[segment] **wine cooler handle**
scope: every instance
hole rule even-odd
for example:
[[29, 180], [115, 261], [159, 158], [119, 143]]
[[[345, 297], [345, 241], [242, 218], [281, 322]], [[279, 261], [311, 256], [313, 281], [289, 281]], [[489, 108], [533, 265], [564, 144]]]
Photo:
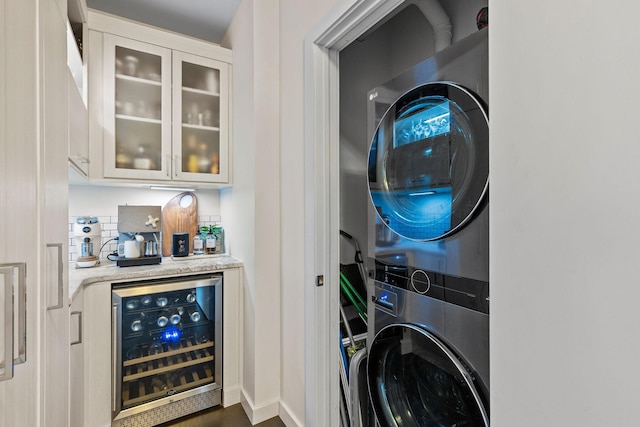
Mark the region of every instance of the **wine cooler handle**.
[[[4, 300], [5, 304], [4, 313], [4, 354], [0, 362], [0, 381], [10, 380], [13, 376], [13, 366], [19, 364], [26, 362], [26, 263], [8, 263], [6, 264], [0, 264], [0, 276], [4, 276]], [[18, 354], [14, 359], [14, 330], [17, 313], [18, 332], [17, 345]], [[17, 294], [18, 308], [16, 313], [14, 309], [14, 285], [16, 281], [16, 272], [18, 288]]]
[[58, 309], [63, 308], [64, 304], [63, 300], [64, 290], [63, 269], [62, 254], [63, 250], [62, 243], [51, 243], [47, 244], [47, 248], [57, 248], [57, 304], [53, 306], [48, 306], [46, 310], [54, 310]]
[[118, 361], [118, 332], [117, 328], [118, 306], [113, 304], [112, 309], [112, 410], [114, 413], [118, 410], [117, 406], [118, 371], [117, 367]]
[[69, 316], [77, 315], [78, 317], [78, 339], [74, 341], [70, 342], [70, 345], [74, 345], [81, 344], [83, 340], [82, 331], [83, 331], [82, 326], [82, 312], [80, 311], [72, 311]]

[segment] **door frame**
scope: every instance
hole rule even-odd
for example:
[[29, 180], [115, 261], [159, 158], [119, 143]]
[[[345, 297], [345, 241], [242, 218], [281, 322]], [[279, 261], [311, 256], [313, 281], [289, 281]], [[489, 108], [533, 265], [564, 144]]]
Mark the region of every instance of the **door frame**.
[[352, 0], [338, 3], [304, 40], [304, 197], [305, 231], [304, 235], [305, 331], [305, 426], [339, 425], [339, 349], [336, 345], [339, 341], [339, 194], [339, 94], [339, 53], [359, 36], [382, 20], [405, 0]]

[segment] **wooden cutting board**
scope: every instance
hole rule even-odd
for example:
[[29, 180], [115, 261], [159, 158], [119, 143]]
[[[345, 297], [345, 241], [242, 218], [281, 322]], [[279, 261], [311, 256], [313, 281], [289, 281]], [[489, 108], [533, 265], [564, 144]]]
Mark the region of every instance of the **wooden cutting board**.
[[190, 249], [191, 253], [193, 249], [191, 243], [197, 231], [197, 200], [195, 194], [191, 192], [184, 192], [174, 197], [166, 204], [162, 210], [162, 256], [172, 256], [172, 247], [173, 233], [181, 232], [185, 232], [189, 233]]

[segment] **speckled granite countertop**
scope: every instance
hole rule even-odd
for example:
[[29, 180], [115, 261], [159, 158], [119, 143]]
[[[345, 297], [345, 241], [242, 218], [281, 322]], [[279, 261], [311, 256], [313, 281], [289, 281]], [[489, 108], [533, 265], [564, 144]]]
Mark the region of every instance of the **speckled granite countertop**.
[[71, 302], [80, 287], [94, 283], [153, 278], [213, 271], [229, 268], [243, 267], [242, 261], [232, 257], [223, 255], [192, 255], [182, 258], [163, 257], [161, 264], [142, 266], [118, 267], [113, 261], [102, 260], [100, 265], [89, 268], [76, 268], [75, 262], [70, 262], [69, 273], [69, 297]]

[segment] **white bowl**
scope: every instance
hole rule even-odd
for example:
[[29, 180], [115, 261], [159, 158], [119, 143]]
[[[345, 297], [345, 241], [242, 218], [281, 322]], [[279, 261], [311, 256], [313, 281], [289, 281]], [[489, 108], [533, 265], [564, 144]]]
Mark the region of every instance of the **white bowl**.
[[76, 261], [76, 263], [77, 267], [84, 268], [92, 267], [96, 265], [98, 260], [96, 258], [95, 260], [85, 261]]

